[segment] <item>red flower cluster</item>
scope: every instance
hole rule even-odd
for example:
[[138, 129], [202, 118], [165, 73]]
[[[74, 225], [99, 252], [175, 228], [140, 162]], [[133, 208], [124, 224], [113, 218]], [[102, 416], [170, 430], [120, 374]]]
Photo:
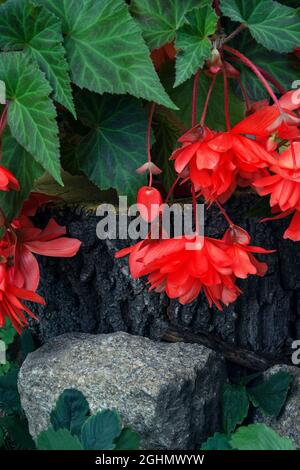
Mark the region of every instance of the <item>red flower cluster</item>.
[[66, 234], [66, 228], [57, 224], [54, 219], [51, 218], [44, 230], [35, 227], [29, 217], [35, 215], [37, 210], [40, 205], [49, 200], [49, 197], [33, 193], [28, 201], [25, 202], [19, 218], [14, 220], [6, 229], [4, 237], [0, 245], [0, 327], [4, 325], [6, 315], [19, 333], [27, 323], [23, 311], [35, 318], [34, 314], [25, 306], [18, 299], [28, 300], [44, 304], [44, 300], [35, 292], [38, 286], [40, 276], [38, 263], [33, 253], [42, 255], [58, 257], [73, 257], [78, 251], [82, 242], [76, 239], [72, 239], [62, 236]]
[[158, 292], [165, 291], [168, 296], [173, 299], [177, 298], [182, 305], [192, 302], [199, 294], [203, 290], [211, 307], [214, 303], [220, 311], [223, 304], [227, 305], [235, 301], [241, 292], [235, 283], [237, 278], [245, 279], [251, 274], [264, 275], [267, 269], [266, 265], [256, 260], [252, 253], [267, 253], [271, 252], [258, 247], [250, 246], [250, 236], [240, 227], [232, 226], [225, 234], [222, 240], [199, 236], [189, 237], [179, 237], [166, 240], [149, 240], [142, 241], [133, 246], [120, 251], [116, 254], [117, 258], [129, 255], [129, 268], [134, 279], [147, 275], [151, 290]]

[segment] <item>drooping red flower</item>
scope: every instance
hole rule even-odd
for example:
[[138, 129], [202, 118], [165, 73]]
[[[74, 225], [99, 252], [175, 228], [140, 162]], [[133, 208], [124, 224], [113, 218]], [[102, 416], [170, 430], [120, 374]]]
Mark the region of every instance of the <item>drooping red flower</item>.
[[219, 200], [224, 203], [231, 195], [240, 182], [244, 185], [253, 181], [254, 177], [271, 164], [276, 162], [274, 157], [258, 142], [254, 138], [250, 138], [241, 134], [236, 126], [231, 131], [215, 133], [206, 127], [197, 126], [187, 131], [178, 141], [183, 145], [174, 151], [170, 158], [175, 161], [175, 170], [180, 174], [185, 170], [193, 183], [195, 187], [196, 191], [201, 191], [207, 201]]
[[20, 186], [18, 181], [12, 173], [6, 168], [1, 165], [0, 166], [0, 190], [3, 191], [15, 190], [18, 191], [20, 190]]
[[[166, 240], [148, 240], [142, 241], [133, 246], [120, 251], [116, 254], [117, 258], [129, 255], [129, 265], [131, 274], [135, 279], [147, 275], [150, 289], [159, 292], [165, 291], [168, 296], [173, 299], [177, 298], [182, 305], [192, 302], [199, 294], [203, 290], [211, 307], [212, 303], [222, 310], [222, 304], [227, 305], [236, 300], [241, 291], [235, 284], [236, 277], [244, 278], [251, 274], [262, 274], [263, 269], [252, 254], [256, 252], [263, 253], [268, 252], [258, 248], [231, 242], [205, 237], [195, 236], [193, 237], [178, 237]], [[243, 263], [239, 269], [238, 263]]]
[[33, 318], [36, 318], [29, 308], [21, 302], [23, 300], [35, 302], [44, 305], [45, 303], [44, 299], [37, 294], [28, 290], [16, 287], [13, 282], [13, 273], [14, 267], [9, 265], [10, 261], [9, 254], [10, 249], [8, 244], [3, 241], [0, 244], [0, 256], [1, 260], [0, 265], [0, 328], [4, 327], [6, 318], [8, 318], [18, 333], [21, 333], [22, 329], [28, 324], [28, 322], [24, 314], [24, 312]]
[[144, 186], [139, 189], [137, 196], [137, 207], [143, 219], [148, 222], [152, 222], [158, 216], [160, 211], [160, 207], [162, 203], [162, 198], [160, 192], [156, 188]]
[[38, 263], [33, 253], [46, 256], [55, 257], [71, 257], [75, 256], [79, 249], [81, 244], [79, 240], [66, 237], [66, 228], [57, 224], [55, 220], [51, 218], [44, 230], [35, 227], [29, 218], [21, 215], [21, 217], [13, 222], [12, 226], [17, 238], [15, 252], [15, 268], [14, 281], [16, 286], [33, 291], [37, 289], [39, 282], [40, 275]]
[[295, 142], [279, 155], [276, 165], [271, 166], [269, 175], [254, 182], [253, 185], [260, 196], [270, 195], [270, 205], [275, 212], [281, 211], [283, 214], [273, 218], [281, 218], [294, 212], [294, 216], [289, 227], [284, 234], [284, 238], [288, 238], [294, 241], [300, 241], [300, 156], [300, 142]]

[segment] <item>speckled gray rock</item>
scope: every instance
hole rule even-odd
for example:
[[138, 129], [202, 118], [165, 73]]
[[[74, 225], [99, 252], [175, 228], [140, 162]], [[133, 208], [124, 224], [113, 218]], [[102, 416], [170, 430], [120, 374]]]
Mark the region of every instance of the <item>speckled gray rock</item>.
[[60, 393], [67, 388], [76, 388], [83, 392], [89, 402], [92, 412], [107, 408], [118, 410], [125, 425], [129, 425], [143, 436], [143, 448], [154, 449], [193, 449], [209, 436], [219, 429], [218, 403], [221, 386], [225, 379], [225, 368], [223, 360], [214, 352], [202, 346], [182, 343], [171, 344], [154, 342], [146, 338], [134, 336], [124, 333], [95, 335], [74, 333], [62, 335], [53, 339], [36, 351], [28, 356], [21, 369], [19, 377], [19, 388], [22, 405], [29, 421], [30, 431], [34, 437], [49, 425], [49, 415]]
[[283, 436], [289, 437], [296, 443], [296, 447], [300, 449], [300, 368], [284, 365], [277, 365], [265, 371], [264, 376], [267, 378], [277, 372], [282, 371], [288, 372], [294, 375], [294, 380], [289, 393], [287, 401], [281, 413], [277, 419], [264, 416], [260, 411], [256, 410], [254, 417], [254, 422], [263, 422], [270, 426]]

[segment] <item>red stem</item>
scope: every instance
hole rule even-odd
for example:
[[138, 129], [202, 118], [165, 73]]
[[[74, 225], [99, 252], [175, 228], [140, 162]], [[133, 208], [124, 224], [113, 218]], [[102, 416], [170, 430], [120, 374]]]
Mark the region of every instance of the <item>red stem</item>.
[[197, 120], [197, 103], [198, 87], [200, 72], [200, 68], [196, 73], [194, 77], [193, 91], [192, 94], [192, 117], [191, 115], [192, 126], [193, 128], [196, 124]]
[[285, 88], [268, 72], [260, 66], [257, 66], [257, 68], [268, 81], [276, 87], [280, 94], [285, 94], [286, 92]]
[[191, 183], [191, 190], [192, 194], [193, 208], [194, 215], [195, 229], [196, 233], [198, 233], [198, 224], [197, 207], [197, 201], [195, 187], [193, 183]]
[[217, 15], [217, 16], [221, 16], [221, 12], [219, 4], [219, 0], [214, 0], [214, 8]]
[[234, 226], [234, 224], [230, 218], [225, 210], [219, 202], [218, 200], [215, 200], [215, 202], [219, 209], [222, 214], [229, 225], [230, 226]]
[[228, 78], [227, 73], [225, 69], [223, 66], [224, 89], [224, 108], [225, 116], [227, 131], [231, 131], [231, 127], [229, 115], [229, 103], [228, 84]]
[[211, 82], [207, 95], [204, 105], [204, 106], [200, 122], [200, 124], [203, 128], [204, 125], [208, 107], [209, 102], [211, 95], [216, 79], [217, 75], [214, 75]]
[[180, 176], [178, 176], [174, 181], [165, 199], [165, 204], [167, 203], [171, 196], [171, 195], [173, 192], [180, 179]]
[[152, 187], [153, 175], [152, 176], [151, 161], [152, 161], [151, 156], [151, 131], [153, 116], [155, 108], [155, 103], [152, 103], [151, 107], [148, 121], [147, 138], [147, 158], [149, 165], [149, 187]]
[[8, 105], [6, 104], [3, 110], [0, 120], [0, 137], [1, 137], [3, 133], [7, 123]]
[[249, 68], [252, 70], [259, 79], [266, 89], [281, 113], [282, 113], [282, 109], [278, 100], [274, 92], [267, 81], [263, 75], [253, 62], [250, 60], [240, 52], [233, 48], [227, 45], [223, 45], [223, 49], [237, 57]]
[[243, 94], [246, 106], [246, 110], [247, 112], [250, 111], [251, 107], [249, 98], [245, 88], [240, 78], [237, 79], [237, 80], [241, 89], [242, 93]]

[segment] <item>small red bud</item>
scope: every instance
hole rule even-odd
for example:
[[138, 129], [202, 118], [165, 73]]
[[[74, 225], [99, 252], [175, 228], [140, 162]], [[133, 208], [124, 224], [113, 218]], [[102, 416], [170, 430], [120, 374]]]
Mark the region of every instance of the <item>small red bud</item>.
[[147, 186], [144, 186], [139, 189], [137, 196], [137, 205], [140, 212], [141, 216], [145, 221], [150, 222], [156, 219], [160, 212], [160, 207], [162, 203], [162, 198], [160, 192], [155, 188]]

